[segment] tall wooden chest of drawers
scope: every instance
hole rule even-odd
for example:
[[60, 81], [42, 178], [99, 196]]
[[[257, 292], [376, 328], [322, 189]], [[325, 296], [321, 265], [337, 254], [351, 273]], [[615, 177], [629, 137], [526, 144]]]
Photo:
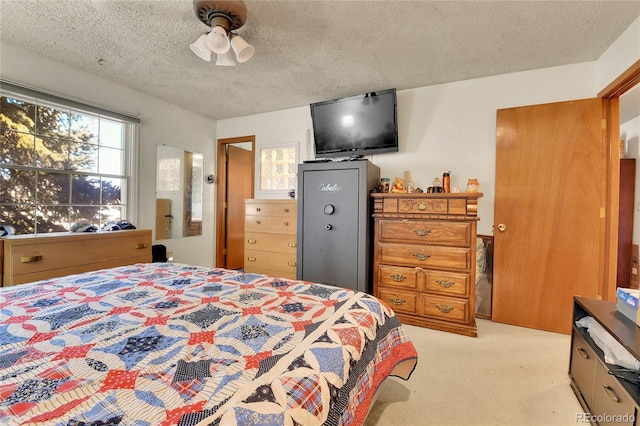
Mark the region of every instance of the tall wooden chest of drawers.
[[374, 207], [374, 295], [391, 306], [403, 323], [436, 329], [476, 337], [477, 333], [474, 314], [475, 280], [477, 205], [481, 193], [413, 194], [373, 193]]
[[296, 200], [254, 199], [247, 199], [245, 203], [245, 248], [244, 271], [279, 277], [296, 279], [296, 271], [297, 239], [296, 235], [297, 223], [297, 204]]

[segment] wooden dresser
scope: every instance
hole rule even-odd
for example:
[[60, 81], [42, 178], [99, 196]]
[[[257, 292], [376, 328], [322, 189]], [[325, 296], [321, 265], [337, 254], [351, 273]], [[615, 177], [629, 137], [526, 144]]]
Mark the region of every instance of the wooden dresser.
[[73, 233], [69, 232], [29, 235], [19, 235], [3, 237], [4, 251], [3, 286], [8, 286], [95, 270], [137, 263], [152, 262], [151, 245], [151, 230], [124, 230], [120, 231], [88, 233]]
[[296, 279], [296, 254], [297, 204], [296, 200], [248, 199], [245, 203], [245, 254], [244, 271], [279, 277]]
[[477, 333], [474, 314], [476, 241], [477, 203], [482, 194], [457, 193], [453, 194], [407, 194], [373, 193], [374, 241], [374, 266], [373, 275], [374, 295], [390, 305], [403, 323], [426, 327], [476, 337]]

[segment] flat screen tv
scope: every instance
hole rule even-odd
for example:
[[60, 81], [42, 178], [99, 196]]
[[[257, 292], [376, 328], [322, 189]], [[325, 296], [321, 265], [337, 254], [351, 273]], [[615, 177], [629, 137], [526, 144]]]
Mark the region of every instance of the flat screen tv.
[[388, 89], [349, 97], [310, 104], [315, 144], [315, 159], [321, 159], [343, 158], [398, 151], [398, 134], [396, 89]]

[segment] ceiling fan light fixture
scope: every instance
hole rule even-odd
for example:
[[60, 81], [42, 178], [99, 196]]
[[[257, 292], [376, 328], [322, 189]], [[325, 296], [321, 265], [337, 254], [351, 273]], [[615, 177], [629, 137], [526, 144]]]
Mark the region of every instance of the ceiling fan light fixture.
[[202, 34], [197, 40], [197, 41], [191, 44], [190, 48], [192, 52], [202, 59], [206, 61], [211, 61], [211, 51], [208, 47], [206, 41], [206, 34]]
[[238, 62], [242, 63], [248, 61], [253, 56], [255, 49], [252, 45], [248, 44], [244, 39], [235, 33], [231, 33], [231, 46], [236, 55]]
[[230, 42], [228, 37], [227, 32], [223, 27], [219, 26], [215, 26], [212, 30], [206, 37], [206, 43], [209, 49], [214, 53], [219, 54], [224, 53], [228, 51], [230, 47]]
[[217, 59], [215, 63], [218, 66], [236, 66], [236, 64], [233, 59], [233, 55], [231, 49], [226, 52], [221, 54], [217, 54]]

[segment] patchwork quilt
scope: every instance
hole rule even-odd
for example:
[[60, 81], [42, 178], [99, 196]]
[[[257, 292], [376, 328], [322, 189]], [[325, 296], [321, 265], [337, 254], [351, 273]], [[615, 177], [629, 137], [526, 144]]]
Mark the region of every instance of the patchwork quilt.
[[363, 423], [378, 385], [390, 374], [408, 379], [417, 361], [416, 351], [390, 308], [372, 296], [337, 287], [226, 270], [167, 263], [149, 263], [109, 269], [0, 289], [0, 424], [21, 425], [261, 425], [350, 425]]

